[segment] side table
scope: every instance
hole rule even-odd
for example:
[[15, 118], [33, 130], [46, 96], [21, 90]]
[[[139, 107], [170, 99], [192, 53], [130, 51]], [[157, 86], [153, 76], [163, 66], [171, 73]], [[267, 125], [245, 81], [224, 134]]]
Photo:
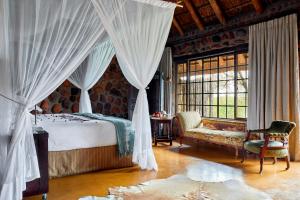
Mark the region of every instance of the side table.
[[[155, 117], [150, 117], [152, 123], [154, 142], [155, 146], [156, 146], [158, 142], [169, 142], [172, 147], [172, 141], [173, 137], [172, 132], [172, 127], [173, 117], [163, 117], [159, 118]], [[161, 124], [165, 124], [167, 128], [167, 135], [164, 135], [160, 136], [159, 133], [159, 125]]]
[[40, 173], [40, 178], [34, 180], [26, 183], [26, 191], [23, 192], [23, 197], [26, 197], [34, 195], [42, 194], [42, 200], [46, 200], [49, 187], [48, 182], [49, 182], [48, 165], [48, 137], [49, 137], [47, 132], [42, 130], [38, 130], [36, 134], [33, 134], [36, 148]]

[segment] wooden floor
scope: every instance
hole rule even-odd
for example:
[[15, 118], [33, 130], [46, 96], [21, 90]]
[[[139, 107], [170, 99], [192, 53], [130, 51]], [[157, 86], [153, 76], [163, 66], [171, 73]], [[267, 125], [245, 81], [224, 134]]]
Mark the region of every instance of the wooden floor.
[[[154, 148], [155, 155], [158, 163], [159, 168], [159, 172], [149, 171], [142, 171], [135, 167], [123, 169], [103, 171], [81, 175], [54, 179], [50, 180], [50, 190], [48, 194], [48, 200], [76, 200], [80, 197], [92, 195], [99, 196], [103, 196], [107, 194], [107, 188], [114, 186], [125, 186], [134, 185], [151, 179], [160, 178], [165, 178], [175, 174], [183, 172], [187, 166], [202, 159], [224, 164], [236, 168], [241, 169], [244, 175], [244, 178], [247, 183], [252, 186], [262, 190], [267, 190], [276, 187], [279, 189], [284, 186], [283, 182], [290, 180], [300, 180], [300, 163], [291, 163], [291, 169], [285, 172], [285, 162], [279, 160], [276, 165], [272, 165], [272, 161], [266, 161], [263, 175], [258, 175], [259, 167], [259, 161], [252, 158], [248, 160], [243, 164], [240, 163], [240, 159], [236, 159], [233, 152], [224, 151], [222, 148], [215, 148], [210, 146], [202, 147], [202, 145], [186, 145], [179, 149], [179, 144], [175, 143], [171, 147], [163, 143]], [[26, 198], [26, 200], [34, 200], [41, 199], [41, 196], [34, 196], [36, 197]]]

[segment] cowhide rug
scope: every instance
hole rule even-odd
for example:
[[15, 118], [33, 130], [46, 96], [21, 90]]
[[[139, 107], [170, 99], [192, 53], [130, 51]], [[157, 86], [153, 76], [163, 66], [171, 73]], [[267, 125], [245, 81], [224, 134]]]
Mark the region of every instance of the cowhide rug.
[[78, 200], [268, 200], [272, 199], [269, 195], [245, 184], [242, 178], [242, 173], [240, 170], [223, 165], [209, 162], [207, 161], [202, 161], [188, 167], [186, 172], [172, 176], [166, 179], [155, 179], [135, 186], [123, 187], [122, 186], [118, 187], [109, 188], [109, 195], [106, 197], [83, 197]]

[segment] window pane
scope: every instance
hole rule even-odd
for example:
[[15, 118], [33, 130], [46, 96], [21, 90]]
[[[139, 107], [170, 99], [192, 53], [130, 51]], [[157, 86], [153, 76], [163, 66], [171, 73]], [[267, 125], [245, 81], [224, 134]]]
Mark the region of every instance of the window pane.
[[243, 79], [248, 78], [248, 74], [247, 67], [245, 66], [239, 66], [238, 68], [237, 75], [237, 79]]
[[211, 88], [210, 93], [218, 93], [218, 82], [211, 82]]
[[195, 78], [195, 73], [197, 72], [191, 71], [190, 72], [189, 81], [192, 82], [194, 82], [196, 77]]
[[190, 67], [190, 71], [195, 71], [202, 70], [202, 61], [200, 60], [193, 60], [195, 61], [190, 61], [189, 63]]
[[247, 92], [247, 80], [245, 79], [243, 80], [238, 80], [237, 83], [237, 90], [238, 94], [240, 92]]
[[211, 117], [217, 118], [218, 116], [218, 112], [217, 114], [218, 110], [218, 107], [216, 106], [211, 106], [210, 110], [211, 108], [211, 115], [212, 113]]
[[178, 84], [177, 87], [177, 92], [178, 94], [182, 94], [186, 93], [186, 84]]
[[203, 106], [203, 116], [206, 117], [210, 117], [210, 106]]
[[186, 95], [178, 95], [178, 104], [186, 104]]
[[196, 105], [202, 105], [202, 94], [196, 94]]
[[226, 105], [226, 95], [224, 94], [220, 94], [219, 97], [219, 105]]
[[189, 66], [190, 66], [190, 72], [193, 71], [195, 71], [196, 65], [195, 66], [194, 62], [191, 62]]
[[218, 103], [218, 95], [216, 94], [211, 94], [211, 98], [212, 102], [211, 100], [211, 105], [216, 105], [217, 107]]
[[196, 83], [195, 86], [195, 93], [202, 93], [202, 83]]
[[185, 73], [186, 71], [186, 64], [179, 64], [178, 67], [178, 73]]
[[234, 105], [234, 94], [228, 94], [227, 97], [227, 105], [235, 106]]
[[195, 82], [201, 82], [202, 80], [202, 71], [197, 71], [195, 74]]
[[226, 93], [227, 89], [227, 81], [220, 81], [219, 84], [219, 93]]
[[196, 70], [197, 71], [202, 70], [202, 60], [198, 60], [196, 67], [195, 71]]
[[184, 112], [185, 110], [185, 105], [178, 105], [177, 107], [177, 111], [180, 112]]
[[228, 68], [226, 70], [226, 77], [227, 75], [226, 79], [228, 80], [232, 79], [233, 81], [234, 77], [234, 68], [232, 67]]
[[219, 56], [219, 67], [226, 67], [227, 66], [226, 59], [227, 61], [226, 55], [221, 55], [223, 56]]
[[237, 118], [246, 118], [246, 107], [237, 107]]
[[227, 93], [234, 93], [234, 80], [230, 80], [228, 81], [227, 82]]
[[190, 105], [195, 105], [196, 101], [195, 100], [195, 96], [196, 98], [195, 94], [190, 94], [189, 97], [189, 101]]
[[196, 111], [200, 113], [201, 117], [202, 115], [202, 107], [200, 106], [196, 106]]
[[226, 68], [222, 68], [220, 69], [219, 70], [219, 80], [226, 80], [227, 78], [226, 72]]
[[189, 107], [189, 111], [195, 111], [196, 110], [196, 106], [194, 104], [190, 104]]
[[190, 83], [189, 91], [190, 90], [189, 92], [191, 93], [195, 93], [195, 83]]
[[211, 81], [217, 81], [218, 79], [218, 71], [216, 70], [211, 70]]
[[237, 106], [246, 106], [247, 104], [246, 94], [242, 93], [241, 94], [237, 94]]
[[203, 84], [203, 88], [204, 92], [203, 90], [204, 93], [209, 93], [211, 90], [210, 86], [211, 86], [210, 82], [204, 82]]
[[204, 105], [211, 105], [213, 100], [213, 96], [210, 94], [204, 94], [204, 100], [203, 98], [204, 103], [203, 101]]
[[238, 54], [238, 65], [246, 65], [248, 62], [247, 63], [248, 57], [247, 53], [241, 53], [243, 54]]
[[234, 66], [234, 55], [228, 55], [227, 58], [227, 67]]
[[218, 57], [215, 57], [211, 58], [211, 69], [217, 68], [218, 66]]
[[178, 74], [177, 77], [177, 83], [185, 83], [187, 79], [187, 76], [184, 74]]
[[204, 81], [210, 81], [211, 79], [211, 70], [206, 70], [202, 73], [204, 73]]
[[203, 62], [203, 70], [207, 70], [210, 69], [210, 59], [208, 58], [209, 59], [204, 59]]
[[234, 117], [234, 107], [227, 107], [227, 118], [229, 118], [233, 119]]
[[219, 106], [219, 118], [226, 118], [226, 107], [224, 106]]

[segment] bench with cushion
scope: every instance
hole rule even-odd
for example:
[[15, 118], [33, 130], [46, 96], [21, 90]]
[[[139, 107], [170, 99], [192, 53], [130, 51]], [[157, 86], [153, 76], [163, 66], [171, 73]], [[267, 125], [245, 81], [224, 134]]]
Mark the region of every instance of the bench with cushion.
[[207, 119], [201, 118], [200, 114], [197, 112], [190, 111], [192, 112], [182, 112], [177, 114], [176, 117], [179, 122], [179, 127], [181, 134], [181, 144], [183, 137], [187, 137], [197, 139], [211, 143], [216, 144], [228, 146], [234, 148], [237, 156], [238, 156], [238, 150], [243, 148], [243, 141], [245, 140], [246, 134], [245, 132], [246, 126], [245, 122], [239, 121], [232, 121], [216, 119]]

